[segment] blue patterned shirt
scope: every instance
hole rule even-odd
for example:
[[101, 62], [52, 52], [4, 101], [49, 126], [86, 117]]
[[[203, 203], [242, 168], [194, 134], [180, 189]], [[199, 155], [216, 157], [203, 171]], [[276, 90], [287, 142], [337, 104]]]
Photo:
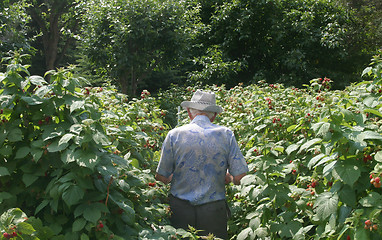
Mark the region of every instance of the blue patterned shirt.
[[173, 173], [171, 184], [170, 193], [176, 197], [185, 200], [189, 200], [193, 205], [197, 205], [219, 200], [225, 199], [225, 177], [227, 169], [231, 175], [236, 176], [248, 172], [248, 167], [244, 158], [238, 146], [234, 135], [232, 131], [225, 127], [212, 124], [207, 116], [197, 115], [191, 123], [174, 129], [169, 132], [164, 141], [162, 148], [161, 158], [157, 169], [157, 173], [165, 177], [169, 177]]

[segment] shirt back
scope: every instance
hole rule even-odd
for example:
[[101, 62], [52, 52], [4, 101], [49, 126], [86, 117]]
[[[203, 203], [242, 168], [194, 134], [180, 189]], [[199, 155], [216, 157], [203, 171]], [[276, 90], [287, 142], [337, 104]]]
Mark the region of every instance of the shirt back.
[[170, 191], [172, 195], [184, 200], [189, 200], [192, 204], [196, 205], [225, 199], [225, 177], [227, 169], [234, 176], [247, 172], [248, 168], [244, 158], [237, 144], [236, 140], [232, 131], [225, 127], [217, 125], [211, 123], [207, 116], [197, 115], [191, 123], [174, 129], [169, 132], [163, 144], [162, 149], [161, 158], [157, 170], [158, 174], [168, 177], [173, 174]]

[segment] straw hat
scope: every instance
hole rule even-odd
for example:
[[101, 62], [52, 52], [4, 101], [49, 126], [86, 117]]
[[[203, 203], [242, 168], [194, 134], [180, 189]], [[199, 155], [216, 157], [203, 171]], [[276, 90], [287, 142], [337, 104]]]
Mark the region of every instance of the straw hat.
[[194, 94], [191, 99], [191, 101], [184, 101], [180, 104], [184, 109], [191, 108], [196, 109], [201, 111], [221, 113], [223, 110], [220, 106], [216, 105], [216, 101], [215, 94], [211, 92], [205, 92], [201, 90], [197, 90]]

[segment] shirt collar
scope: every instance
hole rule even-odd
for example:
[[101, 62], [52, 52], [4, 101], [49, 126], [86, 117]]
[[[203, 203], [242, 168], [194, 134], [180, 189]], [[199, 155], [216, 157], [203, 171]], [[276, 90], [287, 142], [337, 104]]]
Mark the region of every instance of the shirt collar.
[[202, 122], [206, 122], [211, 123], [210, 119], [206, 116], [204, 115], [197, 115], [192, 121], [191, 123], [200, 122], [198, 121]]

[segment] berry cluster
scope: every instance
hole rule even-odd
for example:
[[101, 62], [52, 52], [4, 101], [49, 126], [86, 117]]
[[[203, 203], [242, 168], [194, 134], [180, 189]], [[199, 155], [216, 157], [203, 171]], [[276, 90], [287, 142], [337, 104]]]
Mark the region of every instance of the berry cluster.
[[102, 221], [100, 220], [97, 225], [96, 227], [96, 231], [102, 231], [102, 230], [104, 226]]
[[14, 238], [12, 237], [17, 237], [17, 233], [16, 232], [10, 233], [5, 232], [4, 234], [3, 232], [3, 237], [7, 239]]
[[154, 182], [150, 182], [147, 184], [151, 187], [155, 187], [156, 185], [156, 183]]
[[330, 79], [325, 77], [324, 79], [320, 78], [318, 79], [319, 83], [321, 83], [322, 86], [327, 89], [330, 89], [330, 82], [332, 82]]
[[269, 109], [273, 109], [272, 102], [273, 101], [269, 98], [265, 98], [265, 99], [268, 103], [268, 107]]
[[141, 93], [141, 98], [144, 99], [149, 96], [150, 96], [150, 92], [146, 90], [143, 90]]
[[363, 161], [366, 163], [371, 160], [372, 160], [372, 156], [369, 154], [365, 155], [364, 154]]
[[370, 179], [370, 183], [374, 185], [374, 187], [379, 188], [380, 188], [382, 184], [379, 176], [375, 177], [374, 176], [372, 173], [370, 176], [371, 181]]
[[277, 86], [273, 84], [269, 84], [269, 87], [276, 89], [279, 88]]
[[377, 224], [373, 224], [371, 220], [367, 220], [366, 219], [364, 228], [371, 231], [375, 230], [376, 231], [378, 230], [378, 226]]

